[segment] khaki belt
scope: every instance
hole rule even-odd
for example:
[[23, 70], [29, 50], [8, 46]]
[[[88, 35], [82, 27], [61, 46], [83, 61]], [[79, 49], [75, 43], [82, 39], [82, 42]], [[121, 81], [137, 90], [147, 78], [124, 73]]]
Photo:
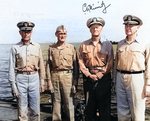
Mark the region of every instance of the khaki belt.
[[29, 75], [37, 73], [37, 71], [17, 71], [17, 74], [20, 74]]
[[126, 74], [135, 74], [144, 73], [145, 71], [146, 70], [138, 71], [128, 71], [120, 70], [116, 69], [118, 72]]
[[52, 73], [65, 72], [70, 73], [74, 72], [70, 69], [71, 70], [57, 70], [51, 71]]

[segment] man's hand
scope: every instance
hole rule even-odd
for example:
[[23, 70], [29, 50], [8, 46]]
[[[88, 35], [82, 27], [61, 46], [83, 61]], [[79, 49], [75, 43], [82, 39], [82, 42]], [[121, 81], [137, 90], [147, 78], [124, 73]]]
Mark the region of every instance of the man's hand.
[[144, 96], [146, 97], [150, 97], [150, 85], [146, 85], [145, 88]]
[[45, 88], [43, 84], [41, 84], [40, 87], [40, 91], [41, 93], [45, 91]]
[[144, 96], [149, 98], [146, 98], [145, 106], [146, 104], [146, 106], [150, 104], [150, 85], [146, 85], [145, 88]]
[[100, 79], [103, 77], [103, 73], [101, 72], [100, 72], [96, 73], [96, 74], [99, 80]]
[[48, 85], [48, 91], [49, 89], [51, 93], [54, 93], [54, 89], [52, 84]]
[[48, 86], [47, 84], [48, 88], [48, 91], [49, 89], [51, 93], [54, 93], [54, 90], [53, 85], [51, 81], [52, 80], [48, 80]]
[[19, 95], [16, 85], [17, 84], [11, 84], [12, 91], [12, 95], [15, 97], [18, 97]]
[[72, 93], [75, 94], [76, 92], [76, 88], [74, 84], [72, 87]]
[[97, 75], [90, 74], [89, 77], [95, 81], [99, 80], [98, 79]]

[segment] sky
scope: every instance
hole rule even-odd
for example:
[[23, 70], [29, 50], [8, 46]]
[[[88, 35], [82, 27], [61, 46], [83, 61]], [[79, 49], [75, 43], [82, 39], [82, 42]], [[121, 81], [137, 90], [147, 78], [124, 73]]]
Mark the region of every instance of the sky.
[[[56, 28], [60, 25], [64, 25], [67, 30], [67, 37], [66, 41], [69, 43], [80, 43], [90, 38], [91, 36], [90, 32], [86, 25], [87, 19], [95, 17], [102, 17], [105, 21], [105, 25], [102, 31], [101, 36], [111, 41], [115, 41], [117, 42], [125, 38], [126, 34], [125, 36], [123, 21], [123, 16], [127, 14], [134, 15], [142, 19], [143, 23], [138, 32], [138, 36], [142, 42], [150, 43], [150, 14], [149, 16], [150, 9], [150, 0], [53, 0], [55, 1], [49, 0], [0, 0], [0, 44], [11, 44], [19, 42], [21, 40], [21, 36], [19, 34], [19, 30], [16, 26], [18, 22], [23, 21], [30, 21], [36, 24], [34, 28], [31, 39], [32, 41], [40, 43], [52, 43], [57, 42], [57, 37], [56, 39], [55, 34]], [[91, 9], [88, 7], [91, 6]]]

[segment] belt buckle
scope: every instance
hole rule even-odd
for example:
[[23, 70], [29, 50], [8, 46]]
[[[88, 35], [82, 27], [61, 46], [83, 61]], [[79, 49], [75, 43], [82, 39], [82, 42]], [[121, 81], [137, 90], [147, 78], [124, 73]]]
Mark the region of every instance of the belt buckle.
[[26, 72], [28, 76], [29, 75], [32, 73], [29, 71]]
[[67, 70], [67, 73], [71, 73], [71, 70]]

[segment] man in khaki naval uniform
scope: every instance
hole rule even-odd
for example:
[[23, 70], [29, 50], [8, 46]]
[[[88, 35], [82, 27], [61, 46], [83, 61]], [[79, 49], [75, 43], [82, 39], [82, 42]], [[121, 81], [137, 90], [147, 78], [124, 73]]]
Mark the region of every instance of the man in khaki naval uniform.
[[74, 46], [65, 42], [67, 34], [67, 32], [63, 25], [57, 27], [56, 32], [55, 34], [58, 40], [56, 44], [51, 45], [48, 50], [48, 54], [47, 69], [46, 68], [48, 83], [48, 88], [53, 94], [54, 92], [53, 103], [53, 121], [60, 121], [62, 120], [61, 115], [61, 104], [63, 104], [65, 111], [64, 111], [66, 115], [66, 121], [74, 121], [74, 112], [73, 97], [73, 93], [75, 93], [78, 82], [79, 69], [78, 65], [77, 54]]
[[[31, 36], [32, 32], [32, 28], [35, 26], [34, 23], [27, 21], [22, 21], [24, 22], [19, 22], [17, 25], [20, 30], [19, 32], [22, 38], [20, 42], [12, 46], [10, 51], [9, 70], [9, 81], [11, 85], [12, 89], [13, 95], [17, 97], [18, 109], [18, 120], [21, 121], [29, 121], [27, 120], [34, 121], [40, 121], [40, 90], [39, 92], [40, 86], [43, 93], [44, 89], [44, 82], [45, 72], [42, 54], [41, 50], [40, 45], [34, 42], [30, 41]], [[28, 106], [29, 104], [30, 113], [28, 118], [28, 116]]]
[[79, 62], [80, 68], [84, 75], [84, 90], [86, 101], [86, 120], [89, 121], [96, 121], [97, 119], [96, 115], [98, 110], [100, 117], [99, 115], [99, 120], [102, 121], [110, 121], [110, 111], [111, 91], [111, 73], [110, 73], [112, 69], [114, 56], [113, 53], [113, 48], [111, 43], [110, 42], [103, 39], [100, 34], [101, 34], [102, 29], [105, 24], [105, 22], [102, 18], [98, 17], [94, 17], [87, 20], [87, 26], [90, 30], [91, 34], [91, 39], [89, 39], [85, 41], [80, 45], [79, 52]]
[[[125, 39], [121, 40], [118, 44], [117, 48], [117, 52], [115, 60], [115, 66], [116, 72], [114, 76], [116, 81], [117, 104], [118, 116], [118, 120], [121, 121], [145, 121], [145, 97], [149, 95], [150, 91], [150, 62], [150, 48], [145, 46], [145, 41], [140, 41], [137, 36], [137, 32], [140, 27], [143, 23], [141, 19], [135, 16], [131, 15], [126, 15], [123, 17], [125, 28], [125, 34], [127, 35]], [[145, 82], [144, 80], [145, 77]]]

